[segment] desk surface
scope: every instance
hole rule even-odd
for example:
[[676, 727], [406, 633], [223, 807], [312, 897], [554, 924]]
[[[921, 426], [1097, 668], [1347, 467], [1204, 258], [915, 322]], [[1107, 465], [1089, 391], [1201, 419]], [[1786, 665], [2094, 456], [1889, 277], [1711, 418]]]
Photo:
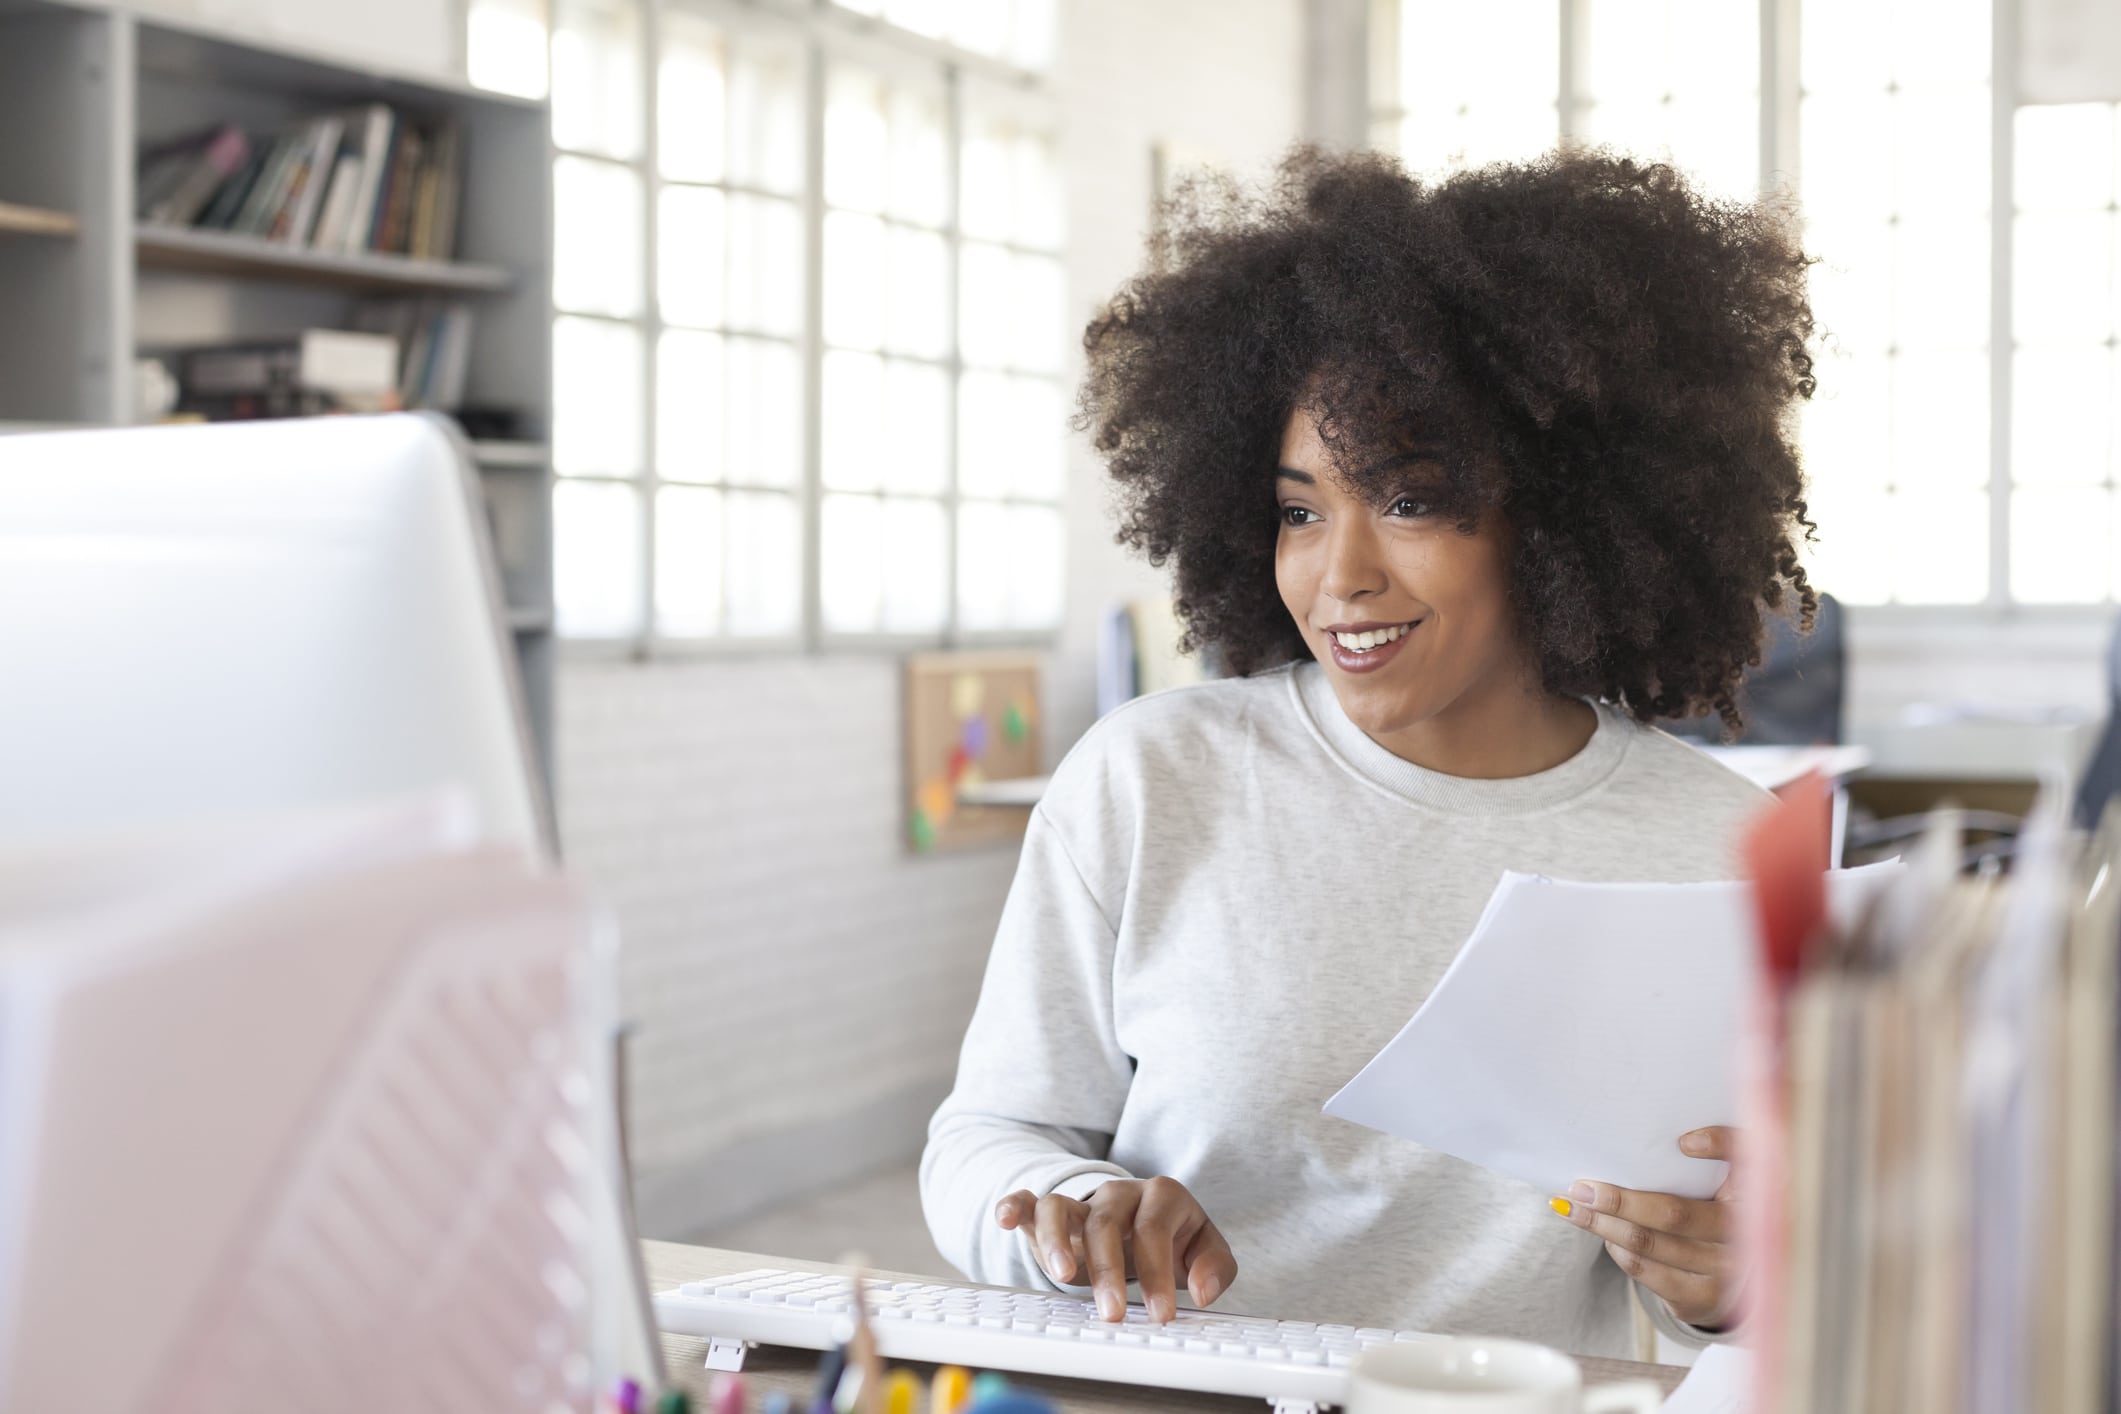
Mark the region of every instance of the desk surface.
[[[1011, 1376], [1012, 1383], [1043, 1393], [1067, 1410], [1088, 1414], [1134, 1414], [1138, 1411], [1260, 1411], [1263, 1402], [1256, 1398], [1210, 1395], [1036, 1376]], [[839, 1270], [827, 1264], [658, 1241], [643, 1242], [650, 1287], [660, 1291], [675, 1284], [762, 1267], [802, 1271]], [[778, 1390], [806, 1398], [812, 1391], [818, 1357], [815, 1352], [761, 1346], [748, 1354], [744, 1376], [754, 1409], [762, 1393]], [[713, 1375], [704, 1369], [705, 1340], [666, 1334], [661, 1339], [672, 1379], [692, 1394], [698, 1408], [709, 1391]], [[1584, 1357], [1586, 1383], [1597, 1384], [1623, 1379], [1648, 1379], [1669, 1392], [1686, 1373], [1680, 1368]], [[934, 1280], [913, 1274], [879, 1271], [872, 1274], [882, 1280]], [[914, 1365], [925, 1380], [933, 1375], [933, 1366]]]

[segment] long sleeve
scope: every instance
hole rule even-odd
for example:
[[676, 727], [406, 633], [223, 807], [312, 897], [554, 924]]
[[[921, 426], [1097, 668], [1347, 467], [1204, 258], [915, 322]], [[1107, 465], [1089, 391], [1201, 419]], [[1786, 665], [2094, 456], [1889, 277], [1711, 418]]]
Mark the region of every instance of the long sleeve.
[[1002, 1230], [993, 1217], [998, 1200], [1016, 1190], [1081, 1196], [1108, 1178], [1131, 1176], [1104, 1158], [1126, 1101], [1134, 1067], [1116, 1037], [1113, 1007], [1114, 921], [1094, 895], [1042, 808], [1032, 814], [974, 1015], [963, 1045], [955, 1087], [932, 1120], [919, 1174], [924, 1212], [939, 1251], [974, 1281], [1051, 1288], [1023, 1235]]

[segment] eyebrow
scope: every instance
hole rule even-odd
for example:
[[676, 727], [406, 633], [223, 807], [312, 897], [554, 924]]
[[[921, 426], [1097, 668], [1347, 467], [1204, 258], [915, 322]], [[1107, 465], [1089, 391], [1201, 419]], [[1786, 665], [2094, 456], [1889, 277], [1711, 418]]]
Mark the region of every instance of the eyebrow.
[[[1385, 458], [1364, 469], [1366, 474], [1415, 463], [1431, 462], [1441, 464], [1443, 448], [1435, 445], [1423, 445]], [[1308, 485], [1316, 485], [1316, 479], [1312, 474], [1290, 467], [1282, 466], [1277, 468], [1277, 480], [1285, 479]]]

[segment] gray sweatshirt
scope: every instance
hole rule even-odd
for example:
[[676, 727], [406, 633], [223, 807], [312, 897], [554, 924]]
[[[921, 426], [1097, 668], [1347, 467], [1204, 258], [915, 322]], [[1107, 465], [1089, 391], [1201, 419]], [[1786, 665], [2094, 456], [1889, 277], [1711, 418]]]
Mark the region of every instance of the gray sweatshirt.
[[[1068, 755], [1031, 819], [951, 1094], [934, 1117], [920, 1171], [924, 1211], [940, 1252], [975, 1281], [1052, 1290], [1024, 1236], [995, 1225], [996, 1201], [1017, 1189], [1082, 1197], [1110, 1177], [1169, 1175], [1188, 1185], [1228, 1240], [1241, 1270], [1217, 1310], [1390, 1328], [1522, 1337], [1593, 1355], [1632, 1355], [1629, 1283], [1597, 1239], [1552, 1214], [1543, 1192], [1401, 1139], [1321, 1114], [1320, 1105], [1394, 1035], [1439, 980], [1505, 869], [1587, 881], [1694, 881], [1737, 876], [1736, 836], [1768, 797], [1704, 753], [1603, 706], [1587, 747], [1558, 767], [1527, 777], [1481, 781], [1437, 774], [1390, 754], [1348, 720], [1315, 663], [1211, 683], [1140, 698], [1103, 718]], [[1688, 1335], [1652, 1297], [1660, 1328]], [[1745, 938], [1703, 938], [1702, 947], [1749, 947]]]

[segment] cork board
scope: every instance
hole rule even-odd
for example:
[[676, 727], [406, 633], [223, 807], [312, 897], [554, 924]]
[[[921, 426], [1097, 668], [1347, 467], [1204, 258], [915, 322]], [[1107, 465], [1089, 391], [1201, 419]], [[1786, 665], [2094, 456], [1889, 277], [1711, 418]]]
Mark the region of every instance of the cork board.
[[960, 805], [956, 793], [965, 786], [1040, 774], [1043, 760], [1039, 716], [1039, 659], [1030, 653], [968, 652], [913, 655], [905, 664], [905, 837], [911, 850], [921, 853], [1020, 841], [1029, 815], [1023, 808]]

